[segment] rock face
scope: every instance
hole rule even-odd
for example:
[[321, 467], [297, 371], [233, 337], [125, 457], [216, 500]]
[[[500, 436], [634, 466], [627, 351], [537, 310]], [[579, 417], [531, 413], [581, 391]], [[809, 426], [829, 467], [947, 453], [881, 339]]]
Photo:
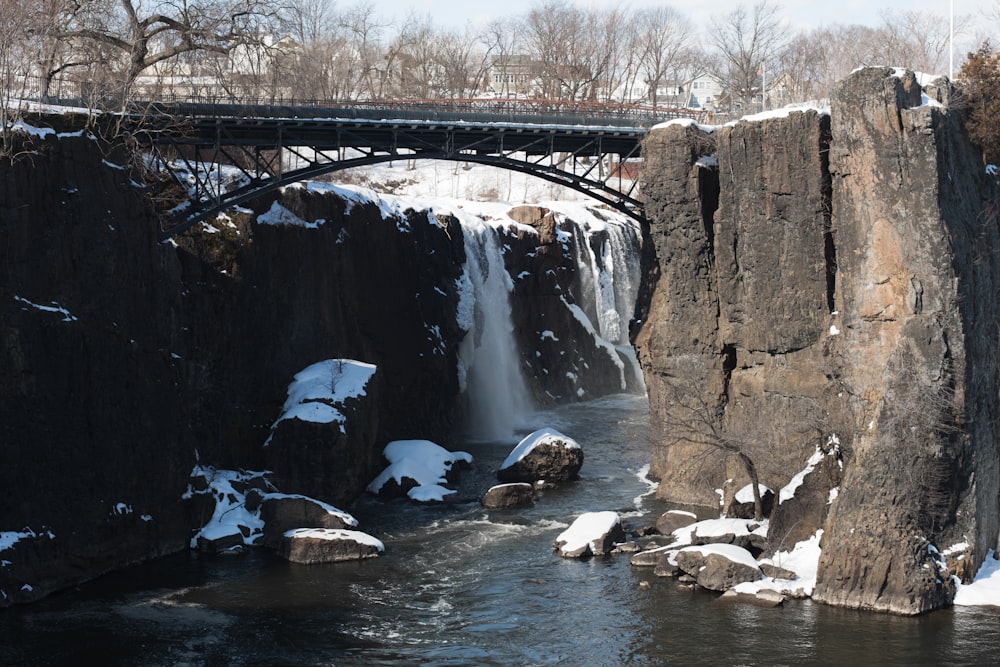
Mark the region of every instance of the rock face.
[[[178, 503], [197, 460], [224, 469], [270, 469], [280, 489], [339, 505], [352, 501], [377, 472], [384, 443], [414, 434], [449, 441], [463, 409], [458, 354], [465, 332], [456, 318], [466, 257], [465, 230], [455, 217], [414, 210], [384, 211], [378, 202], [320, 187], [293, 187], [261, 197], [246, 208], [190, 230], [170, 244], [157, 244], [157, 214], [127, 151], [82, 133], [83, 121], [61, 116], [28, 120], [48, 129], [24, 140], [31, 157], [0, 164], [0, 245], [10, 255], [0, 266], [0, 437], [5, 449], [0, 478], [8, 501], [0, 505], [4, 568], [0, 568], [0, 606], [32, 600], [113, 569], [183, 549], [205, 517], [199, 499]], [[524, 365], [540, 380], [530, 390], [547, 401], [574, 400], [637, 385], [614, 346], [599, 340], [575, 314], [585, 310], [585, 279], [576, 275], [576, 256], [601, 244], [598, 226], [576, 246], [567, 220], [549, 225], [511, 225], [501, 233], [511, 279]], [[339, 358], [363, 361], [378, 368], [363, 398], [343, 404], [344, 424], [285, 419], [275, 426], [291, 377], [312, 363]], [[533, 293], [549, 267], [559, 270], [538, 304]], [[579, 353], [564, 356], [546, 346], [556, 338]], [[638, 247], [638, 229], [626, 232]]]
[[979, 153], [964, 139], [960, 109], [950, 109], [946, 81], [921, 89], [911, 73], [869, 68], [853, 74], [837, 88], [830, 116], [807, 110], [707, 131], [677, 123], [650, 133], [642, 182], [655, 260], [646, 274], [642, 323], [634, 337], [649, 393], [655, 439], [652, 472], [661, 478], [659, 495], [669, 501], [718, 506], [714, 491], [728, 479], [748, 484], [744, 456], [754, 463], [762, 484], [781, 489], [815, 449], [837, 436], [843, 458], [843, 481], [823, 523], [823, 551], [814, 598], [837, 605], [914, 614], [948, 604], [952, 593], [948, 577], [940, 577], [928, 546], [944, 549], [968, 539], [978, 565], [998, 535], [998, 451], [991, 430], [1000, 410], [995, 333], [1000, 326], [996, 301], [1000, 262], [984, 250], [1000, 243], [996, 217], [996, 193], [986, 179]]

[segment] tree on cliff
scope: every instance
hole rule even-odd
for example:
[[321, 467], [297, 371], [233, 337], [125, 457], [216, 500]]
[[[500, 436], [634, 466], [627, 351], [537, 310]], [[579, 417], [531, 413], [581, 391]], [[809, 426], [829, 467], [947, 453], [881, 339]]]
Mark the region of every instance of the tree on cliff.
[[981, 148], [986, 164], [1000, 165], [1000, 55], [994, 51], [988, 40], [974, 53], [970, 53], [960, 72], [959, 77], [968, 106], [968, 114], [966, 126], [970, 139]]
[[675, 369], [675, 375], [663, 378], [664, 398], [668, 407], [660, 413], [661, 424], [670, 441], [698, 446], [706, 457], [715, 454], [735, 457], [745, 472], [752, 488], [755, 520], [763, 520], [763, 507], [756, 464], [751, 453], [762, 448], [765, 438], [764, 434], [734, 431], [726, 426], [726, 408], [728, 401], [726, 372], [716, 378], [722, 382], [721, 387], [696, 369], [684, 368], [683, 360], [678, 360], [682, 366]]

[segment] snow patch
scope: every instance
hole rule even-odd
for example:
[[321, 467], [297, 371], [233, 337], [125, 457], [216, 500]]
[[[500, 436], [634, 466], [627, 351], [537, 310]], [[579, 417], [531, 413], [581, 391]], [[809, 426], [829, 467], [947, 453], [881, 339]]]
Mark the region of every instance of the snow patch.
[[378, 494], [390, 478], [402, 486], [404, 477], [416, 481], [416, 486], [408, 491], [408, 497], [419, 502], [442, 501], [445, 496], [456, 492], [444, 486], [448, 483], [446, 476], [455, 462], [472, 463], [472, 456], [465, 452], [451, 452], [428, 440], [399, 440], [388, 443], [382, 453], [390, 465], [367, 486], [369, 493]]
[[[340, 409], [348, 398], [356, 398], [366, 395], [367, 384], [376, 371], [376, 366], [358, 361], [343, 359], [330, 359], [313, 364], [295, 375], [287, 390], [287, 398], [283, 406], [283, 412], [271, 427], [272, 434], [282, 420], [293, 419], [316, 423], [339, 423], [341, 433], [346, 433], [346, 418]], [[269, 436], [265, 446], [271, 441]]]

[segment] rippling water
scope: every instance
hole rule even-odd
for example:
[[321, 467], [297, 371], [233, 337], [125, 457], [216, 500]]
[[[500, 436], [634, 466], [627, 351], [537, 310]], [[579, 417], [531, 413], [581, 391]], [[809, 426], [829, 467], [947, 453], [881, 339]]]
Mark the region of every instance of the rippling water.
[[[589, 665], [993, 664], [1000, 641], [1000, 610], [963, 608], [909, 618], [853, 612], [797, 600], [772, 610], [720, 601], [716, 594], [679, 588], [674, 581], [657, 579], [650, 570], [631, 568], [625, 556], [577, 562], [553, 555], [550, 541], [581, 511], [613, 509], [637, 525], [651, 521], [661, 509], [637, 474], [649, 456], [645, 401], [634, 397], [618, 397], [562, 409], [541, 417], [538, 426], [552, 425], [581, 442], [587, 456], [580, 481], [547, 492], [533, 508], [500, 512], [483, 510], [476, 502], [424, 507], [365, 498], [351, 509], [366, 530], [387, 543], [384, 557], [361, 563], [305, 566], [290, 564], [261, 551], [223, 558], [183, 554], [113, 575], [27, 607], [0, 611], [0, 665]], [[514, 443], [468, 443], [477, 467], [463, 477], [461, 492], [472, 499], [493, 483], [493, 473]]]

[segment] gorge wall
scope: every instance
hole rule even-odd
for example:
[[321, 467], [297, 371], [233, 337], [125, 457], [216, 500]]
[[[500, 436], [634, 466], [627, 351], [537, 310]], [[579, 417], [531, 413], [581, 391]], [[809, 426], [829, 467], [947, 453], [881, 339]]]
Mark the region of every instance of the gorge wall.
[[[653, 130], [646, 143], [643, 182], [655, 260], [649, 266], [635, 342], [646, 379], [655, 429], [652, 471], [660, 477], [659, 496], [674, 503], [719, 507], [718, 488], [728, 497], [749, 481], [742, 457], [752, 459], [762, 484], [781, 489], [816, 450], [835, 451], [843, 461], [842, 481], [819, 505], [827, 505], [815, 599], [841, 606], [913, 614], [950, 604], [954, 576], [968, 580], [997, 542], [1000, 488], [996, 427], [1000, 398], [997, 354], [1000, 263], [993, 250], [1000, 241], [994, 187], [961, 127], [961, 106], [949, 107], [953, 92], [943, 79], [922, 89], [911, 72], [865, 68], [839, 85], [828, 113], [803, 110], [745, 120], [717, 129], [677, 123]], [[788, 548], [780, 521], [773, 516], [771, 548]]]
[[[490, 223], [471, 215], [410, 209], [402, 200], [320, 185], [287, 188], [193, 230], [170, 244], [158, 244], [152, 196], [126, 150], [93, 137], [78, 117], [29, 117], [21, 156], [0, 166], [0, 470], [5, 499], [0, 505], [0, 606], [25, 602], [120, 567], [183, 549], [211, 512], [198, 499], [183, 500], [195, 465], [270, 471], [276, 488], [341, 505], [351, 502], [382, 467], [381, 450], [392, 439], [427, 438], [448, 446], [460, 431], [480, 432], [482, 424], [469, 422], [469, 378], [498, 371], [474, 352], [490, 313], [470, 275], [470, 262], [493, 276], [514, 314], [500, 325], [517, 341], [513, 370], [527, 377], [522, 405], [587, 398], [636, 386], [614, 344], [627, 344], [627, 325], [613, 341], [579, 313], [599, 314], [603, 301], [590, 270], [615, 243], [639, 246], [639, 229], [591, 217], [579, 225], [560, 212], [523, 208]], [[361, 360], [378, 367], [362, 400], [345, 406], [347, 428], [287, 419], [275, 425], [294, 374], [319, 361], [340, 358]]]

